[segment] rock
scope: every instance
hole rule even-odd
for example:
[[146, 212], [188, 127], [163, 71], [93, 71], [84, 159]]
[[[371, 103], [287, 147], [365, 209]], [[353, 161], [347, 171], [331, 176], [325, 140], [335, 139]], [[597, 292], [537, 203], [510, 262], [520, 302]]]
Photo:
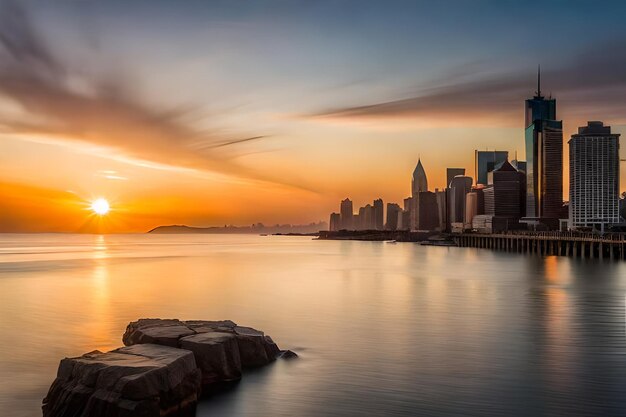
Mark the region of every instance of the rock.
[[276, 359], [276, 355], [273, 353], [275, 344], [271, 340], [271, 346], [264, 333], [255, 329], [248, 327], [237, 326], [233, 329], [237, 337], [241, 357], [242, 365], [247, 368], [257, 367], [265, 365]]
[[298, 357], [298, 355], [294, 352], [290, 350], [283, 350], [285, 351], [281, 351], [280, 357], [284, 359], [293, 359]]
[[129, 323], [123, 337], [124, 347], [108, 352], [93, 351], [80, 357], [63, 359], [60, 363], [57, 376], [43, 402], [43, 417], [168, 417], [194, 415], [197, 401], [202, 391], [211, 391], [240, 379], [243, 368], [263, 366], [273, 361], [282, 353], [270, 337], [253, 328], [240, 326], [230, 320], [218, 321], [182, 321], [174, 319], [142, 319]]
[[230, 333], [211, 331], [184, 337], [180, 339], [180, 347], [193, 352], [198, 366], [202, 371], [202, 382], [205, 387], [223, 382], [232, 382], [241, 379], [242, 367], [236, 335]]
[[131, 322], [127, 327], [122, 339], [124, 344], [127, 345], [150, 343], [174, 347], [178, 347], [179, 338], [191, 335], [197, 333], [182, 322], [175, 319], [169, 319], [165, 320], [159, 319], [141, 319], [135, 322]]
[[[124, 344], [129, 345], [145, 343], [154, 343], [188, 349], [191, 345], [197, 362], [201, 369], [208, 376], [203, 376], [203, 383], [208, 384], [220, 375], [228, 376], [227, 381], [235, 380], [234, 376], [238, 374], [234, 350], [238, 351], [240, 368], [251, 368], [266, 365], [275, 360], [280, 354], [280, 350], [274, 341], [262, 332], [252, 328], [240, 326], [230, 320], [216, 321], [204, 321], [200, 320], [182, 321], [171, 319], [141, 319], [129, 324], [123, 337]], [[237, 343], [233, 343], [232, 338], [212, 336], [194, 338], [193, 336], [208, 333], [220, 333], [233, 335]], [[224, 359], [218, 363], [213, 356], [219, 350]], [[182, 346], [183, 339], [187, 341], [186, 347]], [[205, 348], [199, 347], [204, 343], [209, 345]], [[218, 349], [219, 344], [225, 344]], [[210, 355], [209, 359], [204, 355]]]
[[156, 417], [193, 415], [200, 390], [201, 372], [197, 367], [193, 353], [189, 351], [170, 347], [151, 344], [140, 344], [103, 353], [96, 350], [76, 358], [66, 358], [61, 361], [56, 378], [43, 402], [43, 417]]

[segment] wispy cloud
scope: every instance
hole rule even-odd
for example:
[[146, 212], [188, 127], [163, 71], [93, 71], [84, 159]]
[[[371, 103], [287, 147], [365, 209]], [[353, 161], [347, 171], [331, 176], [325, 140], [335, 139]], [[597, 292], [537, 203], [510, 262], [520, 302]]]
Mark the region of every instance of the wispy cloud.
[[123, 155], [127, 159], [221, 173], [242, 178], [292, 185], [239, 165], [235, 161], [241, 144], [261, 140], [267, 136], [260, 135], [239, 139], [198, 129], [183, 120], [195, 109], [159, 109], [144, 103], [130, 91], [124, 78], [118, 74], [104, 79], [93, 76], [76, 83], [81, 74], [66, 64], [38, 32], [24, 5], [14, 1], [5, 1], [0, 4], [0, 96], [20, 108], [22, 117], [16, 116], [14, 112], [0, 113], [0, 127], [4, 133], [44, 137], [62, 142], [79, 141], [108, 148]]
[[[467, 123], [473, 122], [515, 126], [520, 125], [520, 102], [531, 96], [535, 89], [534, 70], [526, 69], [497, 74], [487, 69], [474, 66], [465, 71], [455, 72], [451, 77], [433, 80], [434, 87], [420, 89], [418, 93], [408, 97], [395, 100], [324, 110], [306, 116], [317, 119], [355, 120], [401, 118], [446, 120]], [[622, 52], [626, 47], [626, 40], [616, 40], [592, 49], [585, 50], [559, 65], [542, 70], [543, 95], [554, 93], [559, 99], [560, 106], [568, 115], [577, 117], [602, 115], [607, 118], [622, 121], [626, 119], [626, 56]]]

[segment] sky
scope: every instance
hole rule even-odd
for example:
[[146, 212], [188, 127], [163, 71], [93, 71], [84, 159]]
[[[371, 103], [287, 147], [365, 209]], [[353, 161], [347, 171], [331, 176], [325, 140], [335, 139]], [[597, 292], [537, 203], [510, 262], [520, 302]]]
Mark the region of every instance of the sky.
[[[506, 150], [524, 160], [524, 100], [535, 94], [537, 65], [542, 67], [542, 92], [557, 98], [557, 116], [564, 122], [564, 149], [567, 156], [567, 138], [588, 120], [601, 120], [623, 135], [626, 131], [626, 2], [566, 0], [538, 1], [307, 1], [267, 0], [263, 1], [67, 0], [0, 1], [0, 232], [142, 232], [166, 223], [199, 226], [325, 222], [343, 198], [350, 197], [357, 207], [380, 197], [386, 202], [401, 202], [410, 192], [410, 177], [420, 157], [432, 189], [445, 187], [445, 167], [464, 167], [473, 176], [475, 149]], [[93, 215], [88, 206], [101, 196], [112, 204], [106, 219]], [[567, 158], [564, 181], [567, 201]], [[626, 175], [622, 173], [622, 192], [626, 187]]]

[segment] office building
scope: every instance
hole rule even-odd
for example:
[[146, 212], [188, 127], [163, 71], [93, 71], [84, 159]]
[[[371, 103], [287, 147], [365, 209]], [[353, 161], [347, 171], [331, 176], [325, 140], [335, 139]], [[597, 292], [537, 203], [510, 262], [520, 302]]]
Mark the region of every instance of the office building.
[[387, 212], [385, 230], [397, 230], [402, 227], [398, 224], [399, 218], [399, 213], [402, 211], [399, 205], [395, 203], [387, 203]]
[[447, 168], [446, 171], [446, 188], [449, 187], [451, 182], [453, 178], [460, 175], [460, 176], [464, 176], [465, 174], [465, 168]]
[[485, 210], [484, 195], [483, 190], [485, 185], [479, 184], [474, 186], [470, 192], [466, 194], [466, 204], [464, 217], [465, 229], [471, 229], [473, 220], [475, 216], [484, 214]]
[[550, 97], [546, 99], [541, 95], [540, 84], [540, 74], [538, 74], [538, 84], [536, 94], [533, 98], [526, 100], [525, 129], [526, 157], [526, 217], [530, 220], [534, 219], [540, 222], [544, 220], [557, 220], [563, 216], [563, 144], [562, 121], [556, 120], [556, 100]]
[[341, 230], [341, 223], [340, 214], [338, 213], [331, 213], [330, 217], [329, 226], [329, 230], [332, 231], [336, 231]]
[[569, 141], [570, 169], [570, 189], [569, 218], [570, 228], [593, 228], [597, 230], [604, 231], [607, 226], [620, 222], [619, 207], [620, 176], [619, 145], [619, 134], [611, 133], [611, 128], [598, 121], [590, 121], [587, 125], [578, 129], [578, 133], [573, 135]]
[[501, 166], [489, 174], [488, 186], [483, 189], [484, 196], [485, 214], [500, 217], [512, 219], [516, 222], [522, 217], [522, 213], [524, 202], [521, 191], [523, 186], [523, 181], [524, 173], [520, 172], [509, 162], [505, 161]]
[[499, 165], [508, 159], [508, 151], [481, 151], [475, 150], [475, 173], [476, 183], [486, 185], [488, 180], [488, 173], [494, 170]]
[[466, 194], [471, 191], [473, 181], [471, 177], [465, 176], [457, 176], [451, 181], [448, 195], [449, 199], [448, 208], [449, 223], [459, 223], [463, 224], [465, 217], [465, 210]]
[[427, 191], [421, 191], [413, 200], [413, 204], [415, 204], [415, 216], [416, 220], [414, 226], [413, 224], [411, 230], [431, 231], [437, 229], [439, 225], [437, 200], [435, 193]]
[[351, 230], [355, 229], [353, 222], [353, 205], [352, 201], [348, 198], [341, 201], [340, 210], [340, 215], [341, 219], [340, 223], [341, 225], [341, 229]]
[[368, 203], [367, 205], [359, 209], [359, 226], [358, 230], [375, 230], [375, 220], [374, 207]]
[[380, 230], [384, 230], [384, 205], [382, 199], [377, 199], [373, 201], [373, 229]]
[[412, 197], [416, 197], [419, 192], [428, 191], [428, 186], [427, 177], [425, 171], [423, 167], [420, 159], [418, 159], [418, 162], [412, 176], [412, 188], [411, 186], [412, 193]]
[[438, 230], [443, 232], [449, 230], [448, 207], [448, 188], [441, 190], [436, 189], [435, 194], [437, 203], [438, 215]]

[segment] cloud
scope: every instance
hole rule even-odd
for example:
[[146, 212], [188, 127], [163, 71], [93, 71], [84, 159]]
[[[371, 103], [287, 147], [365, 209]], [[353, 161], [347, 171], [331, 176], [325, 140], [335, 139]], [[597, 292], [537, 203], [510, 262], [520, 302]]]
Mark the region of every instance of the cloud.
[[[510, 72], [495, 74], [487, 69], [472, 67], [471, 71], [457, 71], [454, 76], [433, 80], [432, 84], [438, 87], [421, 89], [418, 94], [406, 98], [341, 108], [329, 109], [305, 116], [317, 119], [351, 120], [356, 121], [368, 119], [397, 119], [436, 120], [443, 119], [447, 122], [471, 123], [512, 126], [520, 126], [521, 103], [532, 95], [536, 87], [534, 70], [515, 70]], [[557, 66], [542, 70], [542, 92], [545, 96], [553, 92], [559, 100], [560, 114], [575, 117], [603, 117], [617, 121], [626, 121], [626, 55], [620, 52], [626, 48], [626, 40], [616, 40], [592, 49], [584, 50]]]
[[237, 164], [234, 160], [243, 149], [238, 148], [241, 144], [266, 138], [261, 135], [239, 139], [209, 131], [200, 130], [183, 121], [194, 109], [160, 109], [147, 105], [131, 93], [127, 80], [118, 74], [106, 78], [91, 76], [86, 78], [83, 73], [68, 66], [38, 32], [24, 5], [14, 1], [0, 2], [0, 97], [21, 109], [22, 117], [8, 112], [0, 112], [0, 126], [4, 133], [43, 137], [60, 141], [78, 141], [110, 148], [127, 159], [221, 173], [241, 178], [294, 186], [288, 182], [273, 179], [265, 173], [259, 173]]

